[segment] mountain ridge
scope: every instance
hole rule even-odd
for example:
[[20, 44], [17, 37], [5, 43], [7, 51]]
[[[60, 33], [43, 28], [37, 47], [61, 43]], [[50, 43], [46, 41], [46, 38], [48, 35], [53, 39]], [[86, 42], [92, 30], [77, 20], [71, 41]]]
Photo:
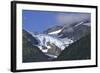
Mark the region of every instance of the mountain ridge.
[[90, 59], [91, 57], [91, 52], [90, 54], [91, 48], [91, 42], [90, 44], [91, 40], [91, 37], [90, 39], [91, 34], [87, 34], [86, 36], [82, 38], [70, 45], [64, 50], [62, 52], [58, 57], [56, 60], [81, 60]]

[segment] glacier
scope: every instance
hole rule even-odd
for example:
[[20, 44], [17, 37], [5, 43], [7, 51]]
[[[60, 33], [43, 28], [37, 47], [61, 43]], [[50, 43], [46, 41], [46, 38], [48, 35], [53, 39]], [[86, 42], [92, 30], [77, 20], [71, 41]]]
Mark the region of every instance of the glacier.
[[[69, 44], [73, 43], [73, 40], [67, 38], [61, 39], [63, 38], [58, 38], [54, 36], [47, 34], [34, 34], [31, 36], [33, 36], [38, 40], [39, 44], [37, 45], [36, 46], [45, 54], [52, 58], [57, 58], [57, 57], [61, 52], [56, 53], [57, 50], [58, 52], [58, 50], [62, 51], [66, 48], [64, 47], [68, 47], [69, 45]], [[55, 51], [50, 52], [47, 51], [51, 50], [51, 47], [53, 51], [54, 50]], [[51, 46], [55, 46], [57, 49], [56, 50], [55, 49], [54, 47]], [[49, 46], [48, 44], [49, 42]]]

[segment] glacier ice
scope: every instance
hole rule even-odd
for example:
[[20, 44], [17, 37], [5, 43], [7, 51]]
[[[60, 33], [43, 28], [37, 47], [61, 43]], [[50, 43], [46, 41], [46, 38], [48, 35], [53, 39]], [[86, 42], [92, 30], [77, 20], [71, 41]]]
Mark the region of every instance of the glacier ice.
[[[62, 39], [55, 37], [51, 35], [48, 35], [48, 34], [37, 34], [37, 35], [33, 35], [38, 40], [39, 40], [39, 44], [37, 45], [41, 51], [50, 57], [52, 57], [52, 58], [57, 58], [57, 57], [60, 54], [60, 52], [57, 52], [57, 51], [59, 51], [59, 50], [61, 51], [64, 50], [66, 46], [67, 47], [69, 44], [73, 43], [73, 41], [71, 39], [66, 38]], [[51, 48], [56, 51], [48, 52]], [[52, 46], [56, 46], [57, 49], [53, 48]], [[50, 45], [47, 44], [50, 43]], [[43, 47], [45, 47], [43, 48]], [[57, 53], [56, 53], [57, 52]]]

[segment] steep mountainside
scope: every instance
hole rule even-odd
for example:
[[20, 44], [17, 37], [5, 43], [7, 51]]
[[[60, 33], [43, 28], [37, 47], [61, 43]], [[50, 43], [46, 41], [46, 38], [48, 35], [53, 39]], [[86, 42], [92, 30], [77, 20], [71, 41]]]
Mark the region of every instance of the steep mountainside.
[[80, 38], [85, 36], [86, 35], [88, 34], [86, 33], [90, 33], [90, 27], [85, 25], [78, 25], [80, 26], [73, 27], [71, 32], [70, 32], [66, 29], [65, 29], [60, 33], [58, 34], [61, 35], [60, 38], [64, 38], [67, 37], [75, 41], [80, 39]]
[[80, 38], [85, 36], [86, 34], [90, 32], [91, 26], [90, 28], [91, 23], [86, 21], [82, 22], [74, 23], [73, 24], [69, 26], [71, 27], [67, 27], [67, 24], [61, 25], [58, 26], [58, 25], [53, 26], [55, 27], [49, 28], [46, 30], [45, 31], [46, 34], [54, 35], [54, 36], [64, 39], [62, 38], [66, 38], [66, 37], [75, 41], [79, 40]]
[[39, 44], [39, 41], [28, 32], [27, 31], [23, 29], [23, 37], [27, 39], [27, 41], [28, 41], [33, 44], [35, 45]]
[[91, 58], [91, 51], [90, 53], [91, 49], [91, 43], [90, 45], [91, 41], [90, 34], [87, 35], [79, 40], [72, 44], [64, 50], [62, 52], [58, 57], [56, 60], [76, 60], [89, 59]]
[[[35, 62], [44, 61], [48, 61], [49, 59], [49, 57], [43, 53], [40, 49], [32, 44], [31, 41], [27, 40], [30, 39], [30, 37], [27, 36], [31, 36], [29, 33], [24, 30], [23, 31], [23, 43], [22, 44], [23, 48], [22, 53], [23, 51], [22, 57], [23, 55], [23, 60], [24, 64], [26, 62]], [[32, 43], [34, 39], [36, 41], [32, 36], [31, 38], [32, 40], [33, 38]], [[36, 44], [38, 42], [34, 42]]]

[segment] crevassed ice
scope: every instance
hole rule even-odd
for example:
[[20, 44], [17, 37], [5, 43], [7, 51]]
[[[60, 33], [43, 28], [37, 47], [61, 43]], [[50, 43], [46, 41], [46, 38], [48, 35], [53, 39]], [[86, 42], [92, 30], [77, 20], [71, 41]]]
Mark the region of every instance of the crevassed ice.
[[[52, 54], [47, 54], [47, 53], [51, 46], [47, 45], [47, 41], [48, 42], [55, 44], [58, 48], [59, 47], [61, 51], [65, 49], [65, 47], [66, 47], [71, 43], [73, 43], [73, 41], [67, 38], [63, 39], [56, 38], [56, 37], [44, 34], [39, 34], [34, 36], [40, 41], [39, 44], [40, 45], [37, 45], [41, 51], [45, 53], [47, 55], [53, 58], [57, 58], [57, 56]], [[43, 49], [43, 47], [42, 46], [48, 47], [46, 48], [48, 49]], [[55, 49], [55, 48], [54, 47], [54, 49]]]

